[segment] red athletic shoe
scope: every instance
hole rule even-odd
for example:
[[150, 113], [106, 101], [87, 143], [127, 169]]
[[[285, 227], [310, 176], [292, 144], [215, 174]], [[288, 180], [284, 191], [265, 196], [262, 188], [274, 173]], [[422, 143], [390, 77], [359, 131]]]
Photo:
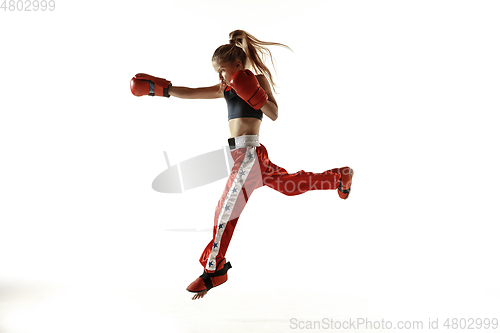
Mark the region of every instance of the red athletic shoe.
[[340, 180], [340, 184], [338, 188], [338, 193], [340, 198], [343, 199], [347, 199], [350, 193], [351, 186], [353, 175], [354, 174], [353, 170], [348, 167], [344, 167], [339, 169], [341, 176]]
[[186, 288], [190, 292], [196, 293], [209, 290], [212, 288], [220, 285], [227, 281], [228, 277], [226, 272], [232, 267], [229, 261], [226, 264], [226, 259], [224, 259], [217, 265], [217, 269], [214, 273], [210, 273], [204, 270], [203, 274], [199, 277]]

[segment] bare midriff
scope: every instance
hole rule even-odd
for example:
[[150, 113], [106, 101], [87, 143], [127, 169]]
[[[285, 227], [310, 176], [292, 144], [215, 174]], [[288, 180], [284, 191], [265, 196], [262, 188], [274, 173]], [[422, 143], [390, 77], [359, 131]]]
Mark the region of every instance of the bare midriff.
[[248, 117], [249, 118], [236, 118], [229, 120], [229, 126], [231, 137], [235, 137], [245, 135], [258, 135], [260, 130], [261, 120], [256, 118], [252, 118]]

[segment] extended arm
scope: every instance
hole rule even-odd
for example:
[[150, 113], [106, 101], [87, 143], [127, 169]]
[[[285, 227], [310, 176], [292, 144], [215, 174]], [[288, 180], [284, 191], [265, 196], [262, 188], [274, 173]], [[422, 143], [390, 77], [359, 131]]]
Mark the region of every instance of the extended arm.
[[194, 88], [172, 86], [171, 82], [162, 78], [158, 78], [144, 73], [139, 73], [132, 78], [130, 84], [131, 92], [136, 96], [145, 96], [143, 95], [169, 97], [171, 96], [188, 99], [210, 99], [223, 97], [223, 87], [219, 84], [210, 87]]
[[209, 87], [195, 88], [172, 86], [169, 89], [169, 94], [175, 97], [189, 99], [206, 99], [223, 98], [223, 90], [219, 84], [213, 86]]

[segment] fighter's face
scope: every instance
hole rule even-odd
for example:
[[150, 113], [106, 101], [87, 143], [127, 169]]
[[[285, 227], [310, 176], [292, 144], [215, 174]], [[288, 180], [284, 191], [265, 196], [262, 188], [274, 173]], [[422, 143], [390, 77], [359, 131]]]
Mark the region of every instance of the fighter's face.
[[219, 75], [219, 79], [224, 83], [227, 85], [229, 85], [232, 77], [236, 72], [243, 69], [241, 61], [237, 60], [235, 62], [231, 63], [232, 62], [213, 61], [213, 65], [214, 69]]

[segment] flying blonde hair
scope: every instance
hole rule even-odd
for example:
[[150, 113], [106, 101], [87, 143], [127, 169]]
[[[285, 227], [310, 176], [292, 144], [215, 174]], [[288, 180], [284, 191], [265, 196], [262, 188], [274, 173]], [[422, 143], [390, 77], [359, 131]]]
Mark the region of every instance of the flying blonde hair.
[[239, 59], [246, 68], [247, 61], [250, 61], [250, 68], [257, 74], [262, 73], [270, 83], [274, 92], [276, 85], [270, 70], [265, 64], [263, 60], [269, 57], [275, 71], [276, 70], [273, 58], [271, 52], [266, 46], [279, 46], [284, 47], [293, 52], [291, 48], [286, 45], [279, 43], [261, 41], [250, 34], [242, 30], [234, 30], [229, 35], [229, 43], [218, 47], [213, 54], [212, 61], [233, 62]]

